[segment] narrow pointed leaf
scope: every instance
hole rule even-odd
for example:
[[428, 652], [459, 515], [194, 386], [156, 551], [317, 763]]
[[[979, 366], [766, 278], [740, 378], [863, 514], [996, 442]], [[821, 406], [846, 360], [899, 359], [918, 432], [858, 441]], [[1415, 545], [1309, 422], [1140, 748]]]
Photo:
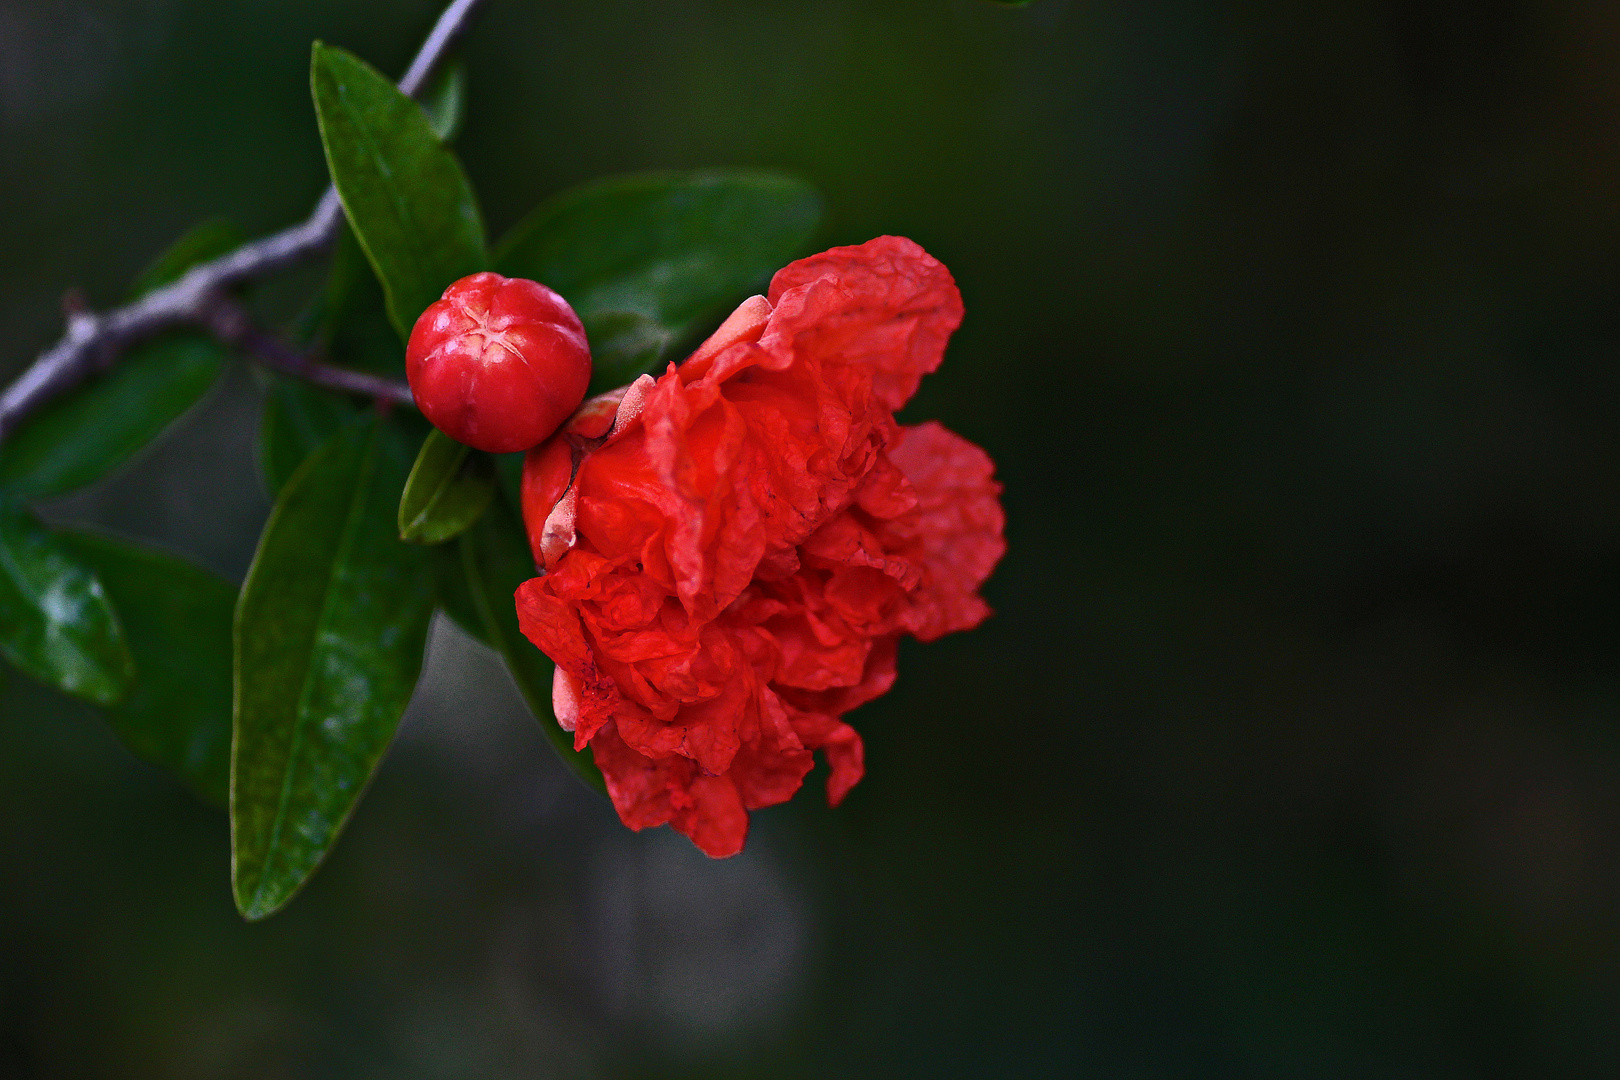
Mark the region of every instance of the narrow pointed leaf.
[[565, 763], [596, 791], [605, 792], [604, 780], [589, 754], [573, 748], [573, 736], [559, 726], [551, 708], [552, 664], [520, 631], [513, 594], [522, 582], [536, 576], [535, 564], [519, 518], [504, 498], [495, 498], [488, 511], [458, 542], [473, 598], [483, 618], [489, 643], [501, 654], [514, 681], [545, 734]]
[[0, 652], [16, 667], [45, 684], [100, 705], [113, 705], [127, 693], [136, 670], [118, 619], [99, 577], [28, 511], [14, 505], [0, 504]]
[[409, 460], [407, 447], [392, 426], [370, 415], [343, 429], [297, 469], [272, 512], [238, 602], [235, 625], [236, 673], [231, 800], [234, 890], [239, 910], [249, 919], [265, 918], [287, 902], [329, 851], [393, 735], [419, 674], [434, 597], [434, 580], [423, 550], [399, 542], [393, 518]]
[[803, 251], [820, 221], [822, 203], [815, 189], [797, 178], [767, 171], [718, 170], [614, 177], [572, 189], [541, 205], [504, 237], [494, 256], [499, 272], [542, 281], [562, 294], [580, 315], [590, 337], [594, 369], [591, 393], [623, 384], [666, 359], [704, 323], [766, 285], [772, 273]]
[[398, 526], [401, 539], [413, 543], [439, 544], [451, 539], [468, 529], [485, 511], [495, 493], [495, 469], [490, 456], [451, 439], [435, 428], [425, 439], [406, 484], [398, 509]]
[[118, 611], [136, 666], [135, 680], [124, 699], [104, 712], [115, 733], [141, 758], [173, 772], [204, 800], [223, 808], [228, 802], [232, 692], [232, 622], [238, 589], [223, 578], [181, 558], [141, 545], [86, 532], [65, 532], [60, 538], [84, 563], [93, 568]]
[[407, 337], [418, 315], [458, 278], [484, 269], [487, 261], [483, 228], [470, 185], [457, 160], [435, 132], [422, 108], [371, 67], [345, 51], [315, 43], [312, 59], [312, 89], [328, 164], [351, 226], [383, 286], [391, 319], [402, 339]]

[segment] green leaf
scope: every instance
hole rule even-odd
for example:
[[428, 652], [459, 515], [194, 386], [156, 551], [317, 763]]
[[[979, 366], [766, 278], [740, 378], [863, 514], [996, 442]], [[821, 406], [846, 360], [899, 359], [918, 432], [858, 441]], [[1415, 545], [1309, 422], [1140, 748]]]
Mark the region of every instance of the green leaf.
[[138, 276], [131, 289], [130, 298], [135, 298], [178, 279], [193, 266], [225, 254], [244, 244], [248, 239], [234, 223], [225, 219], [209, 219], [198, 224], [187, 232]]
[[19, 498], [34, 500], [64, 494], [101, 478], [133, 455], [197, 402], [222, 372], [227, 353], [218, 343], [194, 333], [174, 333], [133, 347], [109, 372], [45, 406], [0, 445], [0, 488]]
[[322, 298], [318, 331], [331, 361], [343, 366], [401, 378], [405, 375], [404, 346], [389, 317], [383, 289], [351, 227], [345, 222], [336, 243], [327, 285]]
[[86, 532], [63, 532], [59, 538], [96, 573], [117, 610], [136, 665], [136, 677], [125, 699], [105, 710], [108, 721], [120, 738], [141, 758], [172, 771], [205, 800], [222, 808], [228, 803], [232, 704], [232, 619], [238, 591], [230, 582], [185, 560], [145, 546]]
[[344, 396], [286, 376], [274, 375], [270, 378], [257, 444], [258, 465], [267, 491], [274, 497], [283, 490], [288, 479], [313, 451], [359, 414], [359, 410]]
[[459, 543], [433, 546], [427, 549], [432, 559], [437, 587], [437, 597], [440, 608], [467, 634], [484, 645], [494, 648], [485, 625], [483, 616], [474, 599], [463, 562]]
[[536, 209], [501, 241], [494, 260], [500, 273], [540, 280], [562, 294], [580, 315], [590, 337], [594, 368], [591, 394], [623, 384], [655, 366], [702, 325], [766, 284], [771, 274], [801, 252], [819, 223], [823, 203], [814, 188], [792, 176], [758, 171], [703, 171], [631, 175], [594, 182], [561, 194]]
[[484, 513], [495, 493], [495, 468], [490, 456], [454, 440], [435, 429], [424, 440], [403, 492], [398, 510], [399, 537], [407, 542], [431, 544], [443, 543], [462, 533]]
[[592, 788], [605, 793], [605, 783], [590, 754], [573, 750], [573, 737], [556, 722], [551, 709], [552, 662], [520, 632], [513, 595], [521, 583], [536, 576], [534, 560], [520, 519], [503, 497], [495, 499], [486, 514], [460, 538], [461, 556], [474, 601], [483, 617], [488, 641], [501, 654], [522, 695], [559, 756]]
[[[473, 637], [492, 648], [497, 648], [486, 626], [484, 610], [474, 598], [473, 587], [463, 563], [462, 544], [434, 546], [439, 574], [441, 608]], [[497, 492], [494, 502], [505, 522], [502, 528], [515, 528], [519, 539], [524, 540], [526, 536], [516, 514], [507, 509], [521, 505], [521, 479], [525, 452], [490, 455], [495, 465]], [[508, 557], [519, 581], [535, 575], [532, 555], [526, 563], [515, 545], [508, 545]]]
[[443, 66], [422, 98], [421, 106], [434, 133], [445, 143], [451, 142], [458, 133], [464, 118], [466, 98], [466, 78], [464, 65], [458, 60]]
[[312, 59], [312, 89], [329, 168], [353, 230], [384, 287], [389, 315], [402, 339], [407, 339], [418, 315], [456, 279], [484, 269], [487, 263], [483, 228], [470, 186], [458, 162], [435, 133], [421, 107], [370, 66], [345, 51], [315, 43]]
[[653, 370], [683, 331], [665, 324], [655, 317], [632, 311], [603, 311], [583, 315], [582, 319], [592, 351], [593, 379], [589, 394], [595, 394], [633, 380], [640, 373]]
[[508, 500], [511, 507], [520, 507], [522, 503], [522, 475], [527, 452], [510, 453], [493, 455], [496, 466], [498, 486]]
[[231, 797], [234, 890], [238, 908], [250, 920], [266, 917], [287, 902], [313, 872], [336, 838], [390, 741], [418, 678], [434, 599], [434, 580], [424, 550], [400, 543], [394, 531], [394, 513], [409, 461], [408, 448], [392, 425], [371, 414], [338, 432], [293, 474], [271, 515], [241, 593], [235, 617], [236, 682]]
[[[194, 332], [174, 332], [134, 346], [108, 371], [46, 405], [0, 445], [0, 488], [27, 501], [58, 496], [100, 479], [138, 451], [196, 403], [222, 372], [228, 352], [212, 339]], [[184, 235], [138, 278], [133, 291], [137, 296], [175, 280], [192, 266], [234, 249], [243, 241], [240, 231], [230, 223], [216, 220], [202, 223]]]
[[116, 615], [100, 580], [27, 510], [10, 504], [0, 504], [0, 651], [16, 667], [45, 684], [100, 705], [113, 705], [125, 695], [135, 674], [135, 666]]

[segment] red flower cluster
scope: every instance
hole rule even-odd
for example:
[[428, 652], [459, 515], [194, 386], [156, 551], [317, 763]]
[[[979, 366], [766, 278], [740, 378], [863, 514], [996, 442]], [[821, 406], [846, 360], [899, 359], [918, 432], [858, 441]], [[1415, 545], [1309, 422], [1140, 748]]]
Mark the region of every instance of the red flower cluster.
[[821, 749], [831, 766], [828, 799], [836, 804], [863, 775], [863, 742], [841, 715], [887, 691], [895, 679], [896, 644], [902, 632], [926, 641], [979, 624], [989, 611], [976, 592], [1004, 551], [1002, 512], [989, 456], [936, 423], [901, 428], [892, 417], [939, 362], [963, 312], [959, 293], [947, 269], [908, 239], [883, 237], [795, 262], [775, 275], [767, 297], [752, 297], [682, 365], [586, 403], [557, 436], [529, 453], [524, 474], [524, 514], [543, 575], [523, 584], [515, 594], [522, 629], [555, 663], [556, 715], [580, 748], [590, 745], [621, 819], [634, 830], [668, 822], [714, 858], [739, 852], [747, 832], [747, 811], [791, 799]]

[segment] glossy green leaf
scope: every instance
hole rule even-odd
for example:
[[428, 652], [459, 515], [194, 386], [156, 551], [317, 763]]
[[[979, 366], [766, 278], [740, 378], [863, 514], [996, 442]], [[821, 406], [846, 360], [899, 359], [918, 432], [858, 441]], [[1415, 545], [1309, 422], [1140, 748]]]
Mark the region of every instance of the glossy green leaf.
[[239, 910], [249, 919], [264, 918], [287, 902], [327, 854], [391, 739], [418, 677], [434, 600], [434, 578], [424, 550], [398, 541], [393, 516], [409, 464], [409, 449], [394, 427], [372, 414], [339, 431], [292, 475], [269, 519], [237, 605], [235, 627], [235, 700], [231, 800], [234, 892]]
[[399, 537], [407, 542], [431, 544], [443, 543], [464, 532], [485, 512], [495, 492], [495, 467], [490, 456], [454, 440], [434, 428], [424, 440], [403, 492], [398, 510]]
[[313, 451], [359, 414], [360, 410], [343, 395], [286, 376], [272, 375], [268, 386], [257, 444], [258, 465], [267, 491], [274, 497], [282, 491], [290, 477]]
[[15, 666], [43, 683], [97, 704], [110, 705], [125, 697], [135, 673], [135, 666], [115, 611], [98, 576], [27, 510], [8, 504], [0, 504], [0, 652]]
[[198, 224], [187, 232], [138, 276], [131, 289], [131, 298], [137, 297], [178, 279], [194, 265], [211, 260], [235, 249], [247, 241], [247, 237], [237, 225], [227, 219], [209, 219]]
[[[138, 344], [127, 351], [111, 369], [47, 404], [0, 444], [0, 488], [20, 498], [31, 500], [61, 495], [100, 479], [138, 451], [196, 403], [222, 372], [228, 354], [222, 345], [199, 333], [181, 330]], [[209, 220], [187, 232], [140, 276], [133, 291], [137, 296], [177, 279], [190, 267], [233, 249], [243, 241], [239, 230], [227, 222]]]
[[758, 171], [704, 171], [632, 175], [599, 181], [568, 191], [542, 205], [511, 231], [498, 247], [495, 262], [500, 273], [543, 281], [567, 298], [586, 324], [595, 368], [591, 393], [621, 385], [655, 366], [711, 319], [766, 285], [771, 274], [801, 252], [819, 223], [823, 203], [814, 188], [792, 176]]
[[312, 60], [312, 88], [328, 164], [351, 226], [384, 287], [389, 315], [402, 339], [407, 338], [417, 316], [457, 278], [486, 268], [484, 231], [470, 186], [458, 162], [435, 133], [423, 109], [370, 66], [345, 51], [315, 43]]
[[466, 78], [464, 65], [457, 60], [442, 67], [422, 97], [421, 106], [428, 119], [429, 125], [442, 142], [450, 143], [459, 132], [464, 117], [466, 101]]
[[97, 575], [118, 612], [137, 669], [134, 681], [124, 700], [104, 710], [110, 724], [125, 743], [143, 759], [170, 770], [207, 801], [223, 808], [228, 802], [232, 698], [232, 620], [238, 589], [225, 579], [187, 561], [152, 548], [91, 533], [65, 531], [59, 538]]
[[474, 600], [484, 620], [488, 640], [503, 657], [508, 670], [547, 737], [563, 760], [590, 786], [603, 793], [607, 789], [589, 752], [574, 751], [572, 735], [561, 728], [554, 718], [551, 703], [553, 663], [520, 632], [513, 593], [521, 583], [537, 575], [534, 562], [520, 518], [503, 497], [495, 499], [487, 512], [459, 541], [463, 563]]

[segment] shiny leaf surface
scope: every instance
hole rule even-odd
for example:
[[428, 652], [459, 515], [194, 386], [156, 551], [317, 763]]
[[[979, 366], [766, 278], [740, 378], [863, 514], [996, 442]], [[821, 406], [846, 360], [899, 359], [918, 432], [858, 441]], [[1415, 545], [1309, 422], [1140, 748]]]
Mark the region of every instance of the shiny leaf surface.
[[407, 337], [418, 315], [456, 279], [484, 268], [486, 260], [483, 228], [469, 183], [458, 162], [434, 131], [423, 109], [367, 64], [347, 52], [316, 43], [312, 59], [312, 88], [328, 164], [351, 226], [383, 286], [390, 318], [402, 339]]
[[135, 665], [112, 605], [98, 576], [28, 511], [14, 505], [0, 504], [0, 652], [16, 667], [45, 684], [100, 705], [113, 705], [125, 696], [135, 675]]
[[474, 601], [484, 621], [488, 641], [501, 654], [524, 699], [558, 754], [588, 785], [603, 793], [606, 786], [589, 753], [574, 751], [572, 735], [558, 726], [551, 708], [552, 662], [520, 632], [513, 595], [520, 584], [536, 575], [535, 564], [519, 517], [504, 497], [495, 499], [487, 512], [459, 541], [462, 559]]
[[433, 575], [423, 550], [398, 541], [393, 516], [408, 467], [408, 448], [391, 424], [369, 415], [338, 432], [293, 474], [272, 513], [238, 602], [235, 625], [235, 702], [231, 800], [234, 890], [239, 910], [249, 919], [265, 918], [287, 902], [330, 849], [390, 741], [419, 674], [434, 597]]
[[485, 512], [495, 492], [495, 467], [490, 456], [456, 441], [435, 429], [424, 440], [403, 492], [398, 510], [398, 524], [400, 539], [415, 543], [437, 544], [452, 539], [467, 529]]
[[793, 176], [758, 171], [703, 171], [622, 176], [594, 182], [561, 194], [538, 208], [504, 238], [496, 254], [496, 268], [503, 274], [537, 279], [560, 292], [579, 312], [590, 338], [595, 369], [590, 393], [620, 386], [666, 359], [708, 320], [766, 285], [772, 273], [800, 253], [819, 223], [823, 204], [815, 189]]
[[205, 800], [223, 808], [228, 802], [232, 695], [232, 619], [238, 591], [230, 582], [192, 563], [156, 549], [92, 533], [68, 532], [59, 535], [68, 548], [96, 573], [117, 610], [136, 666], [136, 676], [125, 699], [105, 709], [106, 718], [123, 741], [143, 759], [172, 771]]

